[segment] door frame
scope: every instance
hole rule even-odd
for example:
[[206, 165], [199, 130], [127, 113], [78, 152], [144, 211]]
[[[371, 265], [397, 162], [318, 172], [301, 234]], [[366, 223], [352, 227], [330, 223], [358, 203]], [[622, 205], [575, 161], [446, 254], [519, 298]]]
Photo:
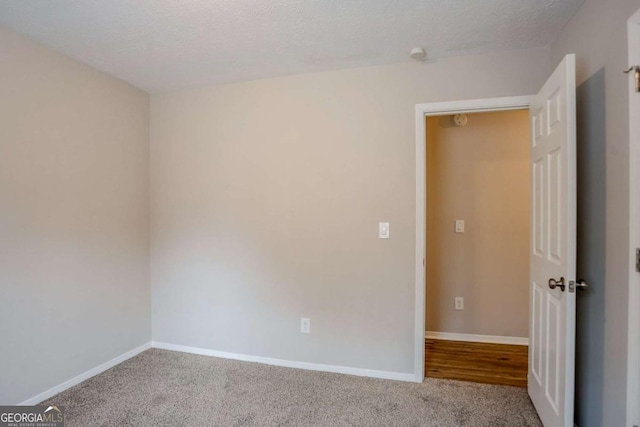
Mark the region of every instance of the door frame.
[[529, 110], [534, 96], [519, 96], [515, 97], [503, 97], [443, 102], [415, 104], [416, 162], [416, 221], [415, 296], [415, 331], [414, 381], [420, 383], [424, 381], [425, 359], [425, 342], [426, 286], [425, 278], [426, 246], [426, 123], [425, 117], [462, 113], [470, 114], [475, 113], [517, 110]]
[[[630, 255], [629, 266], [628, 333], [627, 386], [627, 426], [640, 425], [640, 275], [635, 268], [635, 250], [640, 247], [640, 165], [640, 122], [631, 118], [640, 116], [640, 93], [635, 93], [635, 82], [632, 76], [626, 76], [629, 80], [629, 200], [629, 228], [630, 244], [629, 251]], [[628, 21], [628, 48], [629, 66], [640, 66], [640, 9]]]

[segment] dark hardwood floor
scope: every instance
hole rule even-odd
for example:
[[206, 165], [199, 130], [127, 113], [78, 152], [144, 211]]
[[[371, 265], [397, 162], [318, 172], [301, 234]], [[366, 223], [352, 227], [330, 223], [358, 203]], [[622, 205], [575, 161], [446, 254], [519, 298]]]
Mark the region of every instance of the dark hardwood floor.
[[426, 377], [451, 379], [484, 383], [527, 387], [528, 355], [528, 346], [463, 342], [427, 339], [425, 344], [426, 350]]

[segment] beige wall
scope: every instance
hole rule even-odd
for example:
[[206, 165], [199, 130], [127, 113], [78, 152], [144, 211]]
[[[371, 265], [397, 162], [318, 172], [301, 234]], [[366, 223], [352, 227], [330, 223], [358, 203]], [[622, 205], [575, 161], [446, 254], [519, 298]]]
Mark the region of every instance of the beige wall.
[[[405, 373], [414, 372], [415, 245], [415, 103], [530, 94], [536, 93], [550, 71], [546, 48], [453, 58], [433, 63], [411, 63], [301, 75], [163, 94], [151, 95], [151, 257], [153, 340], [157, 341], [258, 356]], [[391, 240], [377, 239], [377, 222], [391, 222]], [[299, 317], [311, 317], [312, 334], [299, 334]]]
[[[468, 115], [468, 124], [463, 127], [451, 126], [451, 116], [427, 118], [427, 260], [426, 327], [427, 331], [522, 337], [528, 337], [529, 224], [530, 208], [529, 145], [529, 125], [528, 110]], [[465, 220], [465, 233], [454, 233], [455, 219]], [[454, 297], [463, 297], [465, 304], [463, 312], [454, 310]]]
[[148, 238], [148, 153], [149, 111], [148, 96], [139, 90], [0, 28], [0, 302], [0, 404], [14, 404], [30, 398], [149, 341], [150, 337], [150, 304]]
[[[638, 0], [586, 0], [578, 12], [567, 25], [552, 48], [552, 60], [555, 67], [566, 53], [576, 53], [578, 92], [584, 103], [578, 110], [578, 149], [589, 141], [589, 149], [602, 154], [598, 163], [605, 162], [605, 172], [598, 181], [585, 178], [584, 185], [579, 186], [579, 202], [598, 195], [600, 183], [604, 180], [604, 190], [602, 216], [583, 223], [584, 240], [589, 240], [590, 228], [597, 227], [602, 220], [605, 230], [601, 240], [587, 243], [596, 250], [603, 245], [606, 249], [605, 262], [597, 268], [604, 270], [604, 280], [598, 280], [598, 271], [592, 271], [592, 265], [578, 263], [578, 274], [588, 274], [583, 278], [592, 282], [591, 297], [587, 295], [578, 300], [578, 325], [587, 324], [589, 329], [583, 331], [583, 345], [578, 341], [577, 355], [579, 363], [577, 377], [585, 393], [577, 395], [576, 403], [579, 426], [615, 426], [630, 425], [625, 419], [626, 391], [628, 296], [629, 276], [634, 274], [629, 232], [629, 77], [621, 73], [628, 64], [627, 21], [640, 7]], [[601, 129], [602, 138], [591, 141], [589, 135]], [[589, 166], [597, 170], [601, 165], [594, 163]], [[587, 252], [585, 261], [591, 257]]]

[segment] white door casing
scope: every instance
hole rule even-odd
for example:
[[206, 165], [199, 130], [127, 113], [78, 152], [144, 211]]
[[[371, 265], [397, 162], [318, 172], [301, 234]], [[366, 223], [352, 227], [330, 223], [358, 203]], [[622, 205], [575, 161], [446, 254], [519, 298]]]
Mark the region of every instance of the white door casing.
[[[545, 427], [573, 427], [574, 405], [575, 343], [575, 288], [569, 284], [576, 281], [576, 111], [575, 55], [567, 55], [533, 100], [530, 108], [531, 132], [532, 213], [531, 217], [530, 292], [530, 335], [528, 392]], [[549, 288], [549, 279], [559, 280], [564, 277], [565, 290]]]
[[[634, 73], [630, 72], [627, 76], [629, 89], [629, 191], [630, 202], [629, 225], [629, 299], [628, 356], [627, 365], [628, 373], [627, 396], [627, 426], [640, 426], [640, 275], [635, 268], [635, 250], [640, 247], [640, 120], [640, 93], [635, 92], [635, 82]], [[640, 65], [640, 9], [628, 20], [628, 31], [629, 67]]]
[[514, 97], [505, 97], [415, 104], [415, 118], [416, 192], [415, 275], [415, 292], [414, 369], [414, 381], [420, 383], [424, 381], [425, 356], [425, 274], [426, 224], [426, 116], [437, 116], [463, 113], [467, 114], [500, 111], [529, 109], [533, 96], [518, 96]]

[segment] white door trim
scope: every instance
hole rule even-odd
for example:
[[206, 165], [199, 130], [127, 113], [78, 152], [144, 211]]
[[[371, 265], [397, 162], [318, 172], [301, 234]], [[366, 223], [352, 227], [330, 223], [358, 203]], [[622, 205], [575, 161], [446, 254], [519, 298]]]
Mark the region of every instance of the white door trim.
[[425, 271], [424, 267], [426, 244], [426, 128], [425, 117], [458, 113], [471, 113], [529, 109], [533, 96], [519, 96], [458, 101], [416, 104], [415, 109], [416, 143], [416, 223], [415, 296], [415, 329], [414, 382], [424, 382], [425, 344]]
[[[629, 220], [630, 252], [628, 326], [627, 405], [627, 426], [640, 425], [640, 274], [635, 271], [635, 249], [640, 247], [640, 123], [636, 118], [640, 116], [640, 94], [635, 93], [635, 83], [632, 76], [626, 76], [629, 80], [629, 185], [630, 211]], [[628, 21], [629, 66], [640, 65], [640, 9]]]

